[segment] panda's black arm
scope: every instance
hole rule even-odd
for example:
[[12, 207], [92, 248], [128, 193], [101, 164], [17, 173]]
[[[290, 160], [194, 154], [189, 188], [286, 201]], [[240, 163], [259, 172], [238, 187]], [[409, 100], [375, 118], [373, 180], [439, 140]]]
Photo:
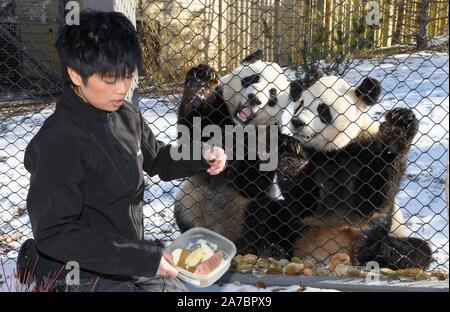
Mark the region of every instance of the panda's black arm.
[[385, 121], [381, 123], [377, 138], [379, 142], [387, 149], [386, 153], [392, 153], [393, 155], [397, 155], [407, 153], [414, 138], [418, 131], [419, 126], [419, 122], [412, 110], [405, 108], [395, 108], [395, 109], [388, 111], [385, 116]]

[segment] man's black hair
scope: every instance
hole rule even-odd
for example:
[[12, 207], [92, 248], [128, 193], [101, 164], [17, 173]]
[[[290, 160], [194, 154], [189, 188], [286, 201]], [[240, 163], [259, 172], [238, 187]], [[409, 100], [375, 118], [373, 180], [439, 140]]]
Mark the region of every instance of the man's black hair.
[[115, 12], [81, 11], [80, 16], [79, 25], [64, 25], [60, 28], [55, 45], [57, 50], [62, 70], [63, 77], [66, 83], [71, 84], [71, 81], [67, 73], [67, 67], [74, 69], [82, 78], [85, 85], [89, 77], [95, 74], [117, 78], [123, 78], [133, 73], [136, 68], [139, 69], [142, 63], [142, 56], [139, 43], [138, 35], [133, 25], [129, 19], [121, 13]]

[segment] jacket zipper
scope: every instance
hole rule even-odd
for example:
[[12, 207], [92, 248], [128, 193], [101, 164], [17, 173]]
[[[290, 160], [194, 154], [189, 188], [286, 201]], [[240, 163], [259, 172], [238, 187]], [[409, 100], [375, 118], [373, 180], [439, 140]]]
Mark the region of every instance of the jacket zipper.
[[[114, 143], [117, 145], [119, 153], [122, 158], [126, 163], [127, 175], [130, 185], [133, 180], [132, 171], [135, 173], [137, 178], [139, 178], [139, 174], [138, 170], [135, 165], [130, 164], [131, 159], [127, 154], [125, 149], [121, 146], [117, 136], [114, 131], [111, 125], [111, 115], [110, 112], [107, 116], [107, 127], [110, 132], [112, 137], [115, 141]], [[133, 224], [138, 237], [141, 238], [141, 232], [139, 229], [138, 222], [135, 216], [135, 207], [134, 202], [136, 197], [136, 193], [134, 193], [131, 199], [130, 204], [130, 211]]]

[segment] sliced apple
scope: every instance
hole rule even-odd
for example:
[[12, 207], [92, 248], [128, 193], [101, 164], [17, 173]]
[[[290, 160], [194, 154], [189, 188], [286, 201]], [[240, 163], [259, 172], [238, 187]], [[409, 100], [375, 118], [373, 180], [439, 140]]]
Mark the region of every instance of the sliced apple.
[[214, 251], [204, 242], [201, 242], [201, 248], [202, 248], [204, 253], [201, 262], [205, 261], [214, 255]]
[[198, 248], [189, 254], [190, 255], [186, 258], [185, 263], [186, 268], [193, 267], [194, 267], [199, 263], [200, 263], [204, 254], [204, 252], [202, 248]]

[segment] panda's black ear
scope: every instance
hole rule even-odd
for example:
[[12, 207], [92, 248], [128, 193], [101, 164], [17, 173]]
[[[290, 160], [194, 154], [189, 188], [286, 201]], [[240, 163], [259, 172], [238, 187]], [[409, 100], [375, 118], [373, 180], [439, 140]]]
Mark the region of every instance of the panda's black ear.
[[263, 55], [263, 51], [260, 49], [258, 49], [258, 50], [248, 56], [244, 58], [241, 62], [242, 65], [248, 65], [253, 63], [259, 60], [262, 60]]
[[293, 101], [297, 101], [301, 96], [305, 88], [303, 84], [303, 80], [301, 79], [297, 80], [290, 83], [290, 96]]
[[360, 98], [368, 105], [372, 105], [377, 102], [381, 93], [381, 86], [379, 81], [375, 79], [370, 77], [366, 77], [356, 89], [356, 96]]

